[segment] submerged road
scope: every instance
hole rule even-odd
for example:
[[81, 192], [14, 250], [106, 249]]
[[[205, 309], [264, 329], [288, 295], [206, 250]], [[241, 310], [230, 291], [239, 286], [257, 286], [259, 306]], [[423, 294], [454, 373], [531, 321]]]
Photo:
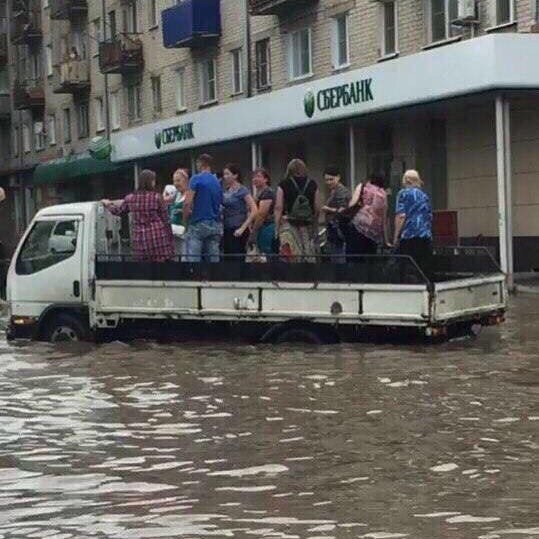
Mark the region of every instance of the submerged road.
[[45, 344], [8, 345], [0, 332], [0, 538], [123, 538], [226, 537], [420, 539], [539, 539], [539, 440], [539, 299], [522, 297], [513, 300], [508, 323], [500, 329], [490, 328], [475, 340], [461, 340], [437, 346], [345, 345], [334, 347], [265, 347], [189, 344], [173, 346], [143, 343], [55, 348]]

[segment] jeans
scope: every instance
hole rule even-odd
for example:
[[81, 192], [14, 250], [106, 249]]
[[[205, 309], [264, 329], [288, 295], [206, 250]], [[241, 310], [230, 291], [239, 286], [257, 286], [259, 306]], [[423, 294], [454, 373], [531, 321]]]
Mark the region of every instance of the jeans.
[[337, 264], [342, 264], [346, 263], [346, 247], [344, 243], [336, 244], [331, 242], [327, 243], [328, 250], [330, 257], [332, 263]]
[[185, 255], [183, 259], [186, 262], [197, 263], [203, 260], [207, 262], [217, 263], [220, 259], [220, 245], [223, 234], [223, 229], [222, 224], [216, 221], [201, 221], [188, 226], [185, 243]]

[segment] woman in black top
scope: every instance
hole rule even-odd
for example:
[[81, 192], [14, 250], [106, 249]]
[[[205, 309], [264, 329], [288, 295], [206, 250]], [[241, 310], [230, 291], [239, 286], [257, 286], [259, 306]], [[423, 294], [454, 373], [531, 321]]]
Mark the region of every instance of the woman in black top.
[[271, 178], [267, 170], [263, 168], [258, 168], [253, 172], [252, 181], [255, 191], [255, 199], [257, 206], [257, 214], [251, 228], [251, 235], [249, 241], [250, 245], [256, 245], [260, 253], [266, 255], [271, 255], [276, 253], [275, 223], [274, 219], [275, 193], [271, 186]]
[[305, 257], [312, 257], [317, 252], [318, 219], [321, 206], [320, 194], [317, 183], [308, 177], [308, 172], [305, 163], [299, 159], [293, 159], [288, 166], [285, 179], [278, 186], [275, 208], [275, 216], [276, 234], [280, 241], [280, 255], [289, 259], [299, 257], [300, 261], [304, 261]]

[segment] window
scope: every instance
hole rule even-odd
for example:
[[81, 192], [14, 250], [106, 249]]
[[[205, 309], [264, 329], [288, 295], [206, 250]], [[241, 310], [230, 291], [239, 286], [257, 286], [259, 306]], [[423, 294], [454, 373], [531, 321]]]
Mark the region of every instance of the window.
[[311, 49], [311, 32], [310, 28], [305, 28], [305, 29], [294, 32], [290, 34], [288, 51], [289, 61], [289, 76], [291, 80], [305, 77], [312, 74]]
[[148, 15], [149, 19], [149, 26], [150, 28], [158, 26], [158, 13], [157, 0], [148, 0], [149, 11]]
[[102, 97], [95, 98], [95, 112], [96, 128], [96, 132], [100, 132], [105, 129], [104, 120], [104, 101]]
[[271, 67], [270, 44], [270, 39], [264, 39], [256, 42], [255, 47], [256, 69], [256, 81], [257, 89], [261, 90], [269, 88], [271, 84]]
[[115, 38], [117, 34], [116, 13], [115, 11], [110, 11], [108, 14], [109, 23], [108, 25], [110, 34], [109, 37], [111, 38]]
[[126, 8], [122, 10], [123, 24], [123, 29], [124, 33], [138, 33], [137, 9], [135, 1], [130, 1]]
[[176, 111], [182, 111], [186, 109], [185, 100], [185, 68], [181, 68], [176, 70], [176, 90], [175, 94], [176, 104]]
[[497, 25], [506, 24], [514, 21], [514, 5], [513, 0], [496, 0], [496, 21]]
[[0, 67], [0, 94], [9, 94], [10, 92], [9, 77], [7, 67]]
[[35, 121], [33, 124], [34, 146], [35, 151], [40, 151], [44, 149], [45, 143], [45, 137], [44, 126], [42, 121]]
[[99, 52], [99, 43], [103, 41], [102, 36], [102, 29], [101, 20], [102, 19], [98, 18], [92, 21], [92, 29], [93, 37], [92, 41], [93, 45], [93, 51], [92, 53], [94, 57], [98, 56]]
[[457, 35], [458, 30], [450, 24], [452, 21], [458, 18], [458, 0], [430, 0], [429, 4], [430, 14], [430, 41], [433, 42], [442, 41], [448, 39]]
[[52, 44], [47, 44], [46, 49], [45, 47], [46, 66], [47, 76], [49, 77], [53, 75], [53, 70], [52, 49]]
[[153, 113], [160, 113], [162, 109], [161, 81], [161, 78], [158, 76], [151, 78], [152, 95]]
[[71, 122], [71, 109], [67, 108], [63, 110], [63, 139], [65, 144], [71, 142], [72, 133]]
[[129, 122], [141, 120], [142, 116], [142, 109], [141, 88], [140, 84], [137, 84], [128, 86], [127, 90], [128, 112]]
[[335, 69], [341, 68], [349, 64], [349, 49], [348, 26], [348, 14], [342, 14], [332, 20], [332, 62]]
[[16, 274], [21, 275], [29, 275], [38, 272], [55, 265], [73, 256], [77, 249], [79, 225], [79, 220], [65, 219], [63, 220], [51, 220], [37, 221], [26, 239], [16, 262]]
[[31, 150], [31, 144], [30, 129], [28, 125], [27, 124], [23, 124], [22, 128], [23, 144], [23, 151], [28, 154]]
[[113, 130], [120, 129], [121, 125], [120, 120], [120, 106], [121, 108], [120, 99], [120, 94], [118, 91], [111, 93], [110, 98], [110, 114], [111, 126]]
[[19, 153], [19, 127], [15, 127], [13, 131], [13, 132], [12, 153], [13, 157], [18, 157]]
[[201, 96], [202, 104], [210, 103], [216, 101], [217, 97], [216, 86], [216, 63], [214, 59], [203, 61], [200, 65]]
[[50, 145], [52, 146], [56, 144], [56, 119], [54, 114], [48, 116], [47, 127], [48, 140]]
[[30, 78], [34, 80], [34, 81], [40, 79], [42, 74], [42, 58], [39, 52], [31, 53], [30, 60]]
[[233, 95], [239, 94], [243, 92], [243, 88], [242, 57], [242, 50], [243, 49], [239, 48], [231, 51], [232, 66], [232, 91]]
[[397, 52], [397, 15], [396, 11], [397, 7], [397, 1], [386, 1], [381, 4], [382, 36], [382, 48], [381, 46], [382, 56], [386, 56], [394, 54]]
[[89, 136], [89, 110], [88, 103], [80, 103], [77, 108], [77, 114], [78, 138], [85, 138]]

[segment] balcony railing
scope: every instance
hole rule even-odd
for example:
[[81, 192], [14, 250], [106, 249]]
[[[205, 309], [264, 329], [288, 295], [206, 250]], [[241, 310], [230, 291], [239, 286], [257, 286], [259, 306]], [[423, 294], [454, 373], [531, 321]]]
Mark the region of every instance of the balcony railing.
[[163, 42], [166, 48], [201, 47], [215, 42], [221, 36], [221, 23], [220, 0], [185, 0], [180, 3], [162, 11]]
[[90, 90], [90, 77], [89, 64], [88, 60], [69, 60], [61, 63], [55, 70], [53, 84], [53, 92], [57, 94], [78, 94]]
[[297, 11], [298, 9], [306, 7], [311, 4], [314, 4], [318, 0], [249, 0], [249, 8], [252, 15], [276, 15], [281, 16], [293, 11]]
[[144, 68], [143, 48], [142, 43], [136, 34], [121, 34], [110, 40], [99, 43], [99, 65], [101, 73], [106, 74], [127, 74], [139, 72]]
[[42, 79], [29, 79], [24, 81], [16, 80], [14, 86], [13, 92], [14, 108], [18, 110], [31, 109], [40, 109], [45, 107], [45, 97], [43, 81]]
[[13, 19], [11, 39], [14, 44], [24, 44], [33, 45], [41, 41], [42, 35], [41, 13], [38, 9], [37, 10], [29, 11], [18, 12], [17, 15]]
[[9, 121], [11, 117], [10, 98], [8, 94], [0, 94], [0, 122], [4, 122]]
[[81, 16], [87, 14], [88, 10], [88, 0], [49, 0], [50, 10], [50, 18], [53, 20], [70, 20]]

